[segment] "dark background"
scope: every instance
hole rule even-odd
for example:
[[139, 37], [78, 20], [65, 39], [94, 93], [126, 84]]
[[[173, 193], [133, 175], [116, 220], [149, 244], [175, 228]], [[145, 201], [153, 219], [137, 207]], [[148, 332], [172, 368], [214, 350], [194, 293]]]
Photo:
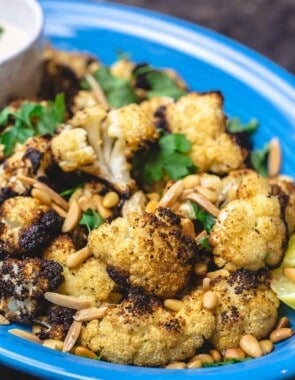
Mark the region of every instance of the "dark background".
[[[217, 31], [238, 41], [265, 55], [294, 74], [295, 72], [295, 0], [119, 0], [114, 2], [138, 6], [162, 12], [179, 17]], [[13, 370], [0, 366], [0, 380], [30, 380], [37, 379], [28, 375], [22, 374]]]

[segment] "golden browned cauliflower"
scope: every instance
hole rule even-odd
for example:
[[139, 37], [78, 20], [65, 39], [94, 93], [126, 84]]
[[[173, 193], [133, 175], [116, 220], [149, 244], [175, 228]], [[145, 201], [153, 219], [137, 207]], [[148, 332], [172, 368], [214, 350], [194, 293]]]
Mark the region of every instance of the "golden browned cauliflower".
[[192, 262], [196, 261], [198, 257], [196, 242], [190, 237], [183, 235], [180, 218], [168, 209], [160, 207], [155, 214], [149, 213], [131, 213], [125, 218], [118, 218], [110, 224], [104, 224], [91, 232], [88, 238], [89, 250], [101, 261], [107, 264], [107, 270], [112, 279], [123, 287], [141, 287], [147, 292], [162, 297], [172, 297], [176, 295], [187, 285], [191, 275]]
[[166, 310], [157, 299], [144, 295], [139, 292], [133, 291], [126, 300], [115, 306], [108, 309], [106, 315], [101, 321], [93, 320], [82, 329], [80, 340], [81, 344], [98, 353], [102, 359], [116, 363], [131, 364], [142, 366], [163, 366], [172, 361], [186, 360], [192, 356], [198, 348], [202, 346], [205, 340], [211, 337], [215, 325], [214, 316], [202, 307], [202, 291], [196, 291], [185, 298], [182, 309], [176, 313]]
[[34, 198], [22, 196], [17, 196], [5, 200], [0, 208], [0, 254], [5, 255], [16, 256], [20, 257], [24, 255], [40, 255], [42, 250], [61, 230], [62, 220], [58, 214], [47, 206], [42, 204]]
[[66, 264], [68, 256], [76, 251], [73, 241], [68, 235], [59, 235], [45, 251], [43, 257], [49, 260], [53, 260], [62, 265], [63, 271], [64, 281], [58, 291], [63, 294], [75, 296], [79, 297], [80, 296], [89, 298], [98, 304], [101, 302], [106, 301], [114, 287], [114, 283], [108, 275], [106, 271], [106, 266], [94, 257], [91, 257], [75, 268], [69, 268]]
[[222, 95], [218, 92], [211, 92], [202, 94], [195, 93], [191, 93], [182, 97], [174, 103], [167, 105], [163, 115], [169, 129], [174, 133], [183, 133], [192, 143], [192, 149], [190, 155], [194, 164], [198, 167], [199, 171], [209, 171], [218, 174], [228, 173], [231, 170], [243, 167], [244, 163], [245, 155], [241, 148], [225, 130], [226, 122], [226, 118], [223, 111], [223, 100]]
[[267, 265], [273, 267], [279, 265], [283, 255], [287, 237], [287, 232], [283, 216], [279, 197], [272, 194], [272, 189], [266, 180], [255, 172], [251, 172], [241, 177], [235, 192], [236, 199], [234, 199], [225, 205], [221, 210], [211, 231], [209, 239], [210, 243], [213, 247], [214, 261], [220, 267], [227, 263], [231, 263], [237, 268], [241, 267], [253, 270], [257, 270]]
[[277, 320], [278, 313], [279, 301], [274, 293], [270, 288], [271, 274], [265, 269], [256, 272], [240, 268], [228, 277], [219, 276], [210, 282], [210, 290], [216, 294], [218, 299], [218, 304], [214, 312], [216, 319], [215, 331], [211, 339], [212, 342], [216, 348], [222, 350], [228, 348], [239, 347], [239, 340], [245, 334], [250, 334], [254, 336], [259, 340], [267, 337], [274, 327]]

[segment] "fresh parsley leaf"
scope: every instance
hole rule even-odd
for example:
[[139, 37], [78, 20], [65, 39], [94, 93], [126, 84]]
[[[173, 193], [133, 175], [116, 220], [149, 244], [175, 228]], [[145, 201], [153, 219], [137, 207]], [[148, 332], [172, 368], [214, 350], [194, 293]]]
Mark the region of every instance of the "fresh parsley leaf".
[[238, 117], [234, 117], [227, 120], [227, 126], [226, 128], [229, 133], [242, 133], [246, 132], [250, 134], [256, 132], [259, 125], [259, 123], [257, 119], [250, 119], [248, 123], [244, 124], [243, 125], [241, 121]]
[[[119, 78], [112, 75], [109, 68], [104, 66], [100, 66], [93, 75], [93, 76], [100, 86], [104, 93], [109, 103], [112, 107], [117, 108], [124, 106], [131, 103], [137, 103], [138, 101], [137, 97], [131, 84], [127, 79]], [[90, 89], [89, 85], [85, 79], [81, 83], [81, 87], [87, 90]]]
[[64, 197], [68, 197], [72, 195], [76, 190], [83, 187], [84, 185], [84, 183], [82, 183], [72, 188], [67, 189], [60, 193], [60, 196]]
[[210, 250], [211, 247], [210, 246], [208, 237], [206, 237], [208, 236], [204, 237], [198, 240], [198, 244], [202, 247], [207, 250]]
[[89, 208], [82, 214], [79, 224], [82, 225], [86, 226], [88, 230], [88, 232], [90, 232], [98, 227], [102, 224], [104, 223], [104, 219], [96, 212], [93, 209]]
[[263, 176], [267, 177], [268, 173], [267, 166], [267, 162], [270, 148], [268, 143], [263, 146], [263, 148], [258, 150], [252, 151], [250, 157], [250, 161], [252, 166], [257, 172]]
[[246, 358], [244, 359], [233, 359], [220, 362], [214, 363], [209, 363], [207, 362], [203, 363], [203, 367], [218, 367], [227, 365], [232, 364], [240, 363], [248, 360], [252, 360], [250, 358]]
[[6, 126], [8, 122], [9, 116], [11, 113], [11, 109], [9, 107], [5, 107], [2, 111], [1, 109], [0, 116], [0, 125], [1, 127]]
[[160, 137], [158, 144], [157, 144], [147, 151], [140, 151], [136, 153], [132, 163], [134, 178], [139, 177], [139, 181], [144, 184], [150, 185], [154, 182], [160, 181], [164, 176], [168, 176], [171, 180], [177, 180], [184, 177], [189, 174], [195, 173], [197, 168], [193, 163], [191, 159], [187, 154], [191, 149], [191, 144], [183, 134], [171, 134]]
[[199, 207], [196, 203], [192, 202], [190, 202], [194, 212], [194, 219], [200, 221], [204, 228], [207, 233], [211, 233], [210, 232], [214, 225], [216, 220], [213, 216], [204, 210]]

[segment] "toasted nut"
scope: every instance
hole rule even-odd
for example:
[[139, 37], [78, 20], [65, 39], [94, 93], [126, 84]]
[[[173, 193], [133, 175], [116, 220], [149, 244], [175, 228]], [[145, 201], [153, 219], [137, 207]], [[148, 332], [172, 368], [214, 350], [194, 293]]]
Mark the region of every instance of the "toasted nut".
[[194, 360], [190, 360], [187, 364], [187, 368], [201, 368], [202, 366], [202, 361], [198, 359]]
[[120, 200], [119, 195], [115, 192], [109, 192], [103, 197], [102, 204], [103, 206], [107, 208], [111, 208], [116, 206], [119, 202]]
[[92, 201], [99, 214], [100, 214], [103, 219], [107, 219], [111, 214], [111, 211], [107, 208], [103, 206], [102, 202], [102, 198], [100, 195], [96, 194], [92, 196]]
[[66, 262], [66, 266], [71, 269], [72, 268], [74, 268], [80, 265], [88, 259], [92, 254], [89, 250], [88, 247], [85, 247], [79, 250], [74, 253], [70, 254], [67, 258]]
[[198, 193], [202, 195], [211, 202], [216, 202], [218, 199], [218, 194], [215, 192], [205, 187], [201, 186], [196, 186], [195, 189], [197, 192]]
[[295, 282], [295, 266], [294, 268], [290, 267], [286, 267], [285, 269], [284, 267], [284, 274], [288, 279], [289, 280], [293, 282]]
[[206, 276], [203, 280], [203, 282], [202, 286], [204, 291], [208, 291], [210, 287], [210, 285], [211, 279], [207, 277]]
[[38, 200], [43, 204], [50, 206], [51, 204], [51, 199], [49, 195], [43, 191], [36, 188], [33, 188], [31, 192], [32, 197]]
[[190, 359], [190, 363], [191, 361], [200, 360], [202, 364], [205, 363], [214, 363], [214, 360], [212, 356], [208, 354], [199, 354], [194, 356]]
[[264, 339], [264, 340], [259, 341], [259, 343], [262, 349], [264, 355], [265, 355], [273, 351], [274, 346], [272, 341], [268, 339]]
[[208, 212], [210, 214], [215, 217], [217, 217], [219, 214], [219, 209], [205, 197], [201, 194], [197, 193], [193, 193], [189, 195], [188, 194], [187, 199], [191, 200], [195, 202]]
[[286, 339], [292, 336], [293, 334], [293, 332], [291, 328], [283, 327], [282, 328], [278, 328], [272, 331], [272, 332], [270, 335], [270, 340], [274, 343], [276, 343]]
[[200, 276], [201, 277], [206, 275], [208, 268], [207, 264], [203, 263], [198, 263], [194, 265], [194, 271], [196, 275], [196, 276]]
[[79, 188], [75, 190], [70, 197], [68, 201], [69, 205], [70, 205], [73, 200], [74, 200], [78, 201], [83, 195], [83, 189], [81, 188]]
[[158, 193], [154, 192], [152, 193], [150, 193], [146, 194], [146, 195], [149, 200], [153, 200], [158, 202], [160, 199], [160, 195]]
[[63, 345], [64, 344], [63, 341], [54, 339], [45, 339], [42, 344], [44, 346], [48, 348], [54, 349], [55, 350], [62, 351]]
[[254, 336], [250, 334], [245, 334], [247, 335], [242, 336], [240, 340], [240, 348], [249, 356], [255, 358], [259, 357], [263, 355], [263, 352], [261, 347], [258, 341]]
[[96, 359], [97, 357], [97, 356], [94, 352], [90, 350], [85, 347], [81, 346], [76, 346], [74, 350], [74, 354], [79, 356], [91, 358], [89, 359]]
[[27, 340], [40, 344], [42, 344], [42, 341], [35, 335], [30, 332], [24, 330], [18, 329], [11, 329], [7, 331], [11, 334]]
[[79, 207], [81, 208], [83, 212], [87, 211], [90, 208], [95, 208], [92, 206], [94, 206], [92, 202], [90, 197], [85, 195], [82, 195], [78, 200]]
[[204, 308], [208, 309], [209, 310], [213, 310], [218, 304], [218, 298], [215, 292], [211, 291], [207, 291], [204, 293], [203, 300], [203, 304]]
[[0, 325], [9, 325], [10, 323], [10, 321], [1, 314], [0, 315]]
[[245, 357], [246, 356], [244, 351], [240, 348], [226, 348], [223, 354], [223, 358], [226, 360], [239, 359], [244, 359]]
[[281, 149], [280, 142], [278, 138], [273, 138], [270, 142], [269, 146], [268, 167], [268, 176], [271, 177], [275, 177], [279, 174], [281, 165]]
[[65, 340], [63, 344], [62, 352], [69, 352], [74, 346], [79, 337], [81, 330], [82, 326], [82, 322], [79, 322], [74, 320], [71, 325], [67, 333]]
[[64, 210], [68, 210], [69, 205], [68, 204], [58, 193], [53, 190], [48, 186], [41, 182], [37, 181], [32, 185], [36, 188], [46, 193], [52, 200], [54, 202], [59, 206], [63, 208]]
[[154, 200], [150, 200], [147, 204], [145, 208], [145, 211], [149, 213], [154, 213], [156, 210], [158, 206], [158, 202]]
[[186, 363], [182, 362], [175, 362], [173, 363], [172, 363], [166, 366], [165, 368], [168, 369], [183, 369], [187, 367]]
[[201, 240], [207, 237], [207, 232], [204, 230], [200, 232], [195, 238], [196, 243], [199, 244]]
[[159, 202], [159, 206], [162, 207], [169, 207], [175, 203], [182, 193], [183, 189], [183, 183], [180, 179], [180, 181], [175, 182], [167, 191]]
[[215, 349], [211, 350], [210, 349], [209, 353], [213, 358], [215, 363], [220, 362], [222, 361], [222, 357], [219, 351]]
[[191, 238], [195, 238], [195, 231], [193, 222], [190, 219], [184, 218], [181, 219], [182, 231], [183, 235], [190, 236]]
[[207, 277], [210, 277], [208, 278], [213, 279], [220, 276], [224, 277], [228, 277], [230, 274], [227, 270], [223, 269], [219, 269], [221, 270], [217, 270], [212, 272], [207, 272]]
[[289, 319], [285, 316], [284, 316], [280, 318], [276, 326], [276, 329], [284, 327], [288, 327], [289, 325]]
[[175, 299], [168, 299], [164, 300], [164, 306], [168, 309], [172, 310], [173, 311], [179, 311], [184, 305], [183, 301]]
[[51, 207], [54, 209], [58, 215], [65, 219], [67, 215], [67, 212], [62, 208], [54, 203], [53, 204], [52, 202]]
[[75, 200], [73, 200], [70, 205], [67, 215], [62, 226], [62, 232], [65, 233], [69, 232], [74, 229], [79, 222], [80, 219], [82, 214], [82, 210], [81, 210], [77, 201]]
[[89, 321], [95, 319], [101, 319], [105, 316], [107, 309], [108, 311], [108, 306], [103, 306], [98, 308], [94, 307], [89, 308], [85, 309], [82, 309], [76, 312], [73, 318], [77, 321]]
[[198, 175], [189, 175], [183, 178], [183, 185], [184, 189], [192, 189], [197, 186], [200, 185], [200, 179]]
[[92, 306], [92, 302], [88, 299], [83, 299], [78, 297], [70, 296], [53, 292], [45, 292], [44, 296], [46, 300], [52, 303], [57, 305], [74, 309], [79, 310], [88, 308]]

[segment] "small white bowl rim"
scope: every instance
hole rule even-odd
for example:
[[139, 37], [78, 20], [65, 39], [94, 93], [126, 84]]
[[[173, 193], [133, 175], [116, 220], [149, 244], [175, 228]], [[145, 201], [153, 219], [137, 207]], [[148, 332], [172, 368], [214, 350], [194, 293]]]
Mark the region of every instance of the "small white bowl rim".
[[22, 45], [19, 49], [17, 49], [6, 56], [4, 56], [2, 60], [0, 57], [0, 66], [5, 63], [10, 61], [16, 57], [20, 55], [32, 46], [39, 38], [41, 34], [44, 27], [44, 15], [41, 7], [37, 0], [22, 0], [22, 2], [27, 4], [33, 11], [35, 15], [36, 22], [36, 26], [35, 27], [29, 34], [30, 34], [29, 38], [26, 43], [27, 44]]

